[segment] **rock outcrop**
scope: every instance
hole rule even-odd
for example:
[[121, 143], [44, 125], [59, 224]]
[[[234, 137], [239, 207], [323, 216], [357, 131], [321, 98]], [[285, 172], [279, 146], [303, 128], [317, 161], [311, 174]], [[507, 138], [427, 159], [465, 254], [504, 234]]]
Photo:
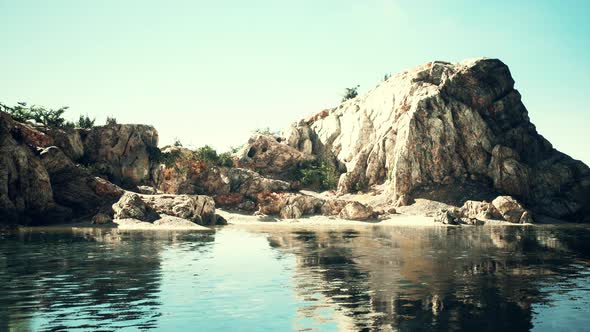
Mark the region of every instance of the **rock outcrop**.
[[111, 206], [114, 213], [114, 219], [134, 219], [142, 221], [152, 222], [160, 218], [159, 217], [158, 213], [142, 199], [141, 195], [127, 191], [116, 203]]
[[313, 161], [316, 158], [310, 154], [300, 151], [288, 145], [281, 142], [281, 138], [272, 135], [256, 134], [250, 138], [248, 142], [238, 154], [240, 157], [238, 163], [239, 167], [253, 170], [264, 176], [281, 179], [289, 179], [294, 171], [304, 163]]
[[118, 200], [123, 194], [123, 190], [117, 186], [104, 179], [95, 176], [74, 163], [58, 148], [54, 146], [40, 150], [39, 157], [50, 177], [54, 200], [59, 204], [71, 208], [74, 212], [74, 216], [83, 216], [96, 213], [102, 207], [107, 206]]
[[[394, 202], [405, 195], [417, 197], [423, 187], [453, 188], [459, 184], [477, 186], [481, 191], [513, 196], [537, 212], [551, 216], [578, 221], [590, 215], [590, 170], [586, 165], [559, 152], [537, 132], [530, 120], [507, 66], [497, 59], [476, 59], [454, 64], [443, 62], [432, 62], [394, 76], [367, 93], [295, 124], [286, 133], [286, 142], [294, 148], [335, 162], [346, 170], [339, 180], [338, 189], [340, 193], [346, 193], [377, 184], [386, 184]], [[478, 200], [488, 197], [469, 197]]]
[[371, 218], [373, 215], [373, 211], [371, 207], [367, 206], [355, 201], [354, 201], [347, 204], [341, 211], [339, 215], [342, 219], [359, 220], [365, 220]]
[[435, 222], [452, 225], [467, 224], [473, 225], [482, 224], [490, 220], [494, 220], [505, 221], [513, 223], [527, 224], [534, 223], [531, 212], [526, 209], [515, 199], [509, 196], [499, 196], [491, 202], [479, 201], [466, 201], [462, 207], [450, 207], [442, 209], [435, 215]]
[[32, 135], [25, 135], [24, 130], [42, 137], [43, 133], [38, 133], [31, 128], [15, 122], [6, 114], [0, 112], [0, 219], [4, 219], [0, 223], [27, 223], [44, 217], [49, 211], [56, 209], [49, 175], [41, 162], [30, 146]]
[[532, 217], [530, 212], [525, 209], [520, 203], [513, 198], [509, 196], [499, 196], [491, 202], [493, 206], [505, 220], [514, 223], [532, 223], [533, 221]]
[[343, 219], [356, 220], [365, 220], [377, 217], [370, 206], [354, 201], [348, 201], [337, 199], [326, 199], [300, 193], [260, 193], [255, 200], [258, 207], [257, 214], [262, 215], [277, 215], [284, 219], [296, 219], [305, 216], [315, 215], [336, 216]]
[[195, 194], [212, 196], [220, 206], [240, 207], [240, 209], [250, 210], [254, 209], [254, 205], [246, 202], [252, 202], [258, 193], [281, 192], [290, 191], [292, 188], [290, 182], [263, 177], [258, 173], [248, 169], [238, 168], [219, 167], [202, 162], [190, 160], [181, 160], [169, 167], [162, 165], [159, 170], [155, 186], [159, 191], [170, 194]]
[[143, 195], [131, 192], [126, 192], [112, 207], [114, 214], [114, 219], [133, 219], [141, 221], [153, 222], [159, 219], [164, 215], [184, 219], [202, 225], [215, 225], [218, 219], [215, 213], [215, 203], [211, 197], [200, 195]]
[[158, 141], [158, 133], [152, 126], [124, 124], [114, 124], [112, 125], [100, 126], [81, 131], [84, 154], [83, 159], [85, 164], [91, 164], [98, 171], [109, 176], [109, 179], [124, 185], [131, 186], [149, 182], [152, 169], [155, 165], [151, 157], [157, 149]]
[[41, 130], [51, 137], [53, 141], [51, 145], [36, 145], [42, 147], [56, 146], [60, 148], [65, 155], [69, 157], [72, 161], [76, 162], [81, 160], [84, 155], [84, 146], [81, 137], [80, 132], [85, 132], [85, 129], [71, 129], [45, 128], [41, 128]]
[[181, 218], [189, 220], [201, 225], [215, 225], [217, 220], [215, 213], [215, 202], [211, 197], [203, 195], [167, 195], [142, 195], [141, 197], [147, 205], [159, 213]]

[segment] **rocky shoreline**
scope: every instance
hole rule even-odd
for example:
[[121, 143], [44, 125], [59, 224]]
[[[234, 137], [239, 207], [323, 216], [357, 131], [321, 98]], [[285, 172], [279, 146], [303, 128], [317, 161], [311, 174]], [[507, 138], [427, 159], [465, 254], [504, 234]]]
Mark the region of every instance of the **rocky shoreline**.
[[425, 220], [444, 225], [478, 225], [489, 223], [533, 224], [543, 219], [590, 222], [590, 170], [587, 165], [557, 151], [536, 130], [529, 118], [507, 66], [496, 59], [476, 59], [458, 63], [432, 62], [391, 77], [369, 92], [295, 123], [282, 134], [257, 133], [237, 151], [219, 155], [208, 147], [191, 150], [178, 145], [158, 148], [158, 132], [151, 126], [112, 123], [90, 128], [53, 128], [36, 123], [15, 121], [9, 110], [0, 113], [0, 224], [34, 226], [92, 223], [98, 227], [116, 227], [124, 229], [161, 229], [172, 228], [205, 229], [241, 219], [256, 222], [295, 220], [313, 225], [309, 220], [339, 223], [345, 220], [396, 224], [390, 220]]

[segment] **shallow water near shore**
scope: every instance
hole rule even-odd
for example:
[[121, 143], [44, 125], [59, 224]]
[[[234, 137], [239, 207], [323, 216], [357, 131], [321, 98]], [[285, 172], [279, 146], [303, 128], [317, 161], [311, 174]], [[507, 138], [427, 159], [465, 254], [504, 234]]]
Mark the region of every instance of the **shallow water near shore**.
[[439, 331], [460, 330], [503, 331], [554, 330], [582, 331], [590, 328], [590, 227], [577, 225], [521, 227], [479, 227], [445, 228], [387, 227], [372, 225], [361, 227], [260, 229], [230, 225], [206, 233], [186, 231], [123, 231], [115, 229], [37, 229], [0, 234], [0, 331], [118, 331], [122, 330], [195, 331], [281, 331], [294, 330]]

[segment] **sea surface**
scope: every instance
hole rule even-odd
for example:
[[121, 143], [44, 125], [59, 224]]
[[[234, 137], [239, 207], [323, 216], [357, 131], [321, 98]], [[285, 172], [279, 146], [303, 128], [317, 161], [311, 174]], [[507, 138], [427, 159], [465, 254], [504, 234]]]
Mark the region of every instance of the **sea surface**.
[[279, 227], [260, 229], [229, 225], [208, 233], [180, 231], [123, 231], [115, 229], [34, 229], [0, 234], [0, 331], [382, 331], [590, 331], [590, 226], [571, 226], [424, 228], [379, 226], [296, 229]]

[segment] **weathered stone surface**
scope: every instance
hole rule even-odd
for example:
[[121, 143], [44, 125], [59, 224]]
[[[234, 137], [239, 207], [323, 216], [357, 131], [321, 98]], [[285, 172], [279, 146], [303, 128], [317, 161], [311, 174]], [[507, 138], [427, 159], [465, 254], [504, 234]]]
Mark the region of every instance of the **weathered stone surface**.
[[126, 192], [116, 203], [111, 206], [114, 212], [114, 219], [125, 219], [129, 218], [144, 221], [152, 222], [159, 219], [159, 215], [150, 205], [145, 202], [139, 194], [130, 192]]
[[296, 219], [305, 216], [321, 214], [328, 216], [338, 215], [348, 202], [341, 200], [337, 200], [325, 199], [299, 193], [280, 193], [262, 192], [257, 195], [256, 200], [258, 208], [255, 214], [260, 215], [272, 215], [287, 219]]
[[162, 192], [174, 194], [198, 194], [214, 196], [219, 196], [219, 202], [230, 201], [237, 198], [252, 197], [261, 192], [282, 192], [291, 190], [291, 184], [285, 181], [267, 178], [262, 176], [258, 173], [248, 169], [240, 168], [235, 168], [219, 167], [200, 162], [196, 162], [188, 160], [182, 160], [176, 165], [172, 167], [161, 166], [155, 187]]
[[146, 204], [148, 206], [159, 213], [186, 219], [202, 225], [215, 225], [217, 218], [215, 212], [215, 204], [213, 198], [203, 195], [139, 195]]
[[530, 212], [525, 209], [520, 203], [513, 198], [509, 196], [500, 196], [493, 200], [492, 204], [499, 212], [505, 220], [514, 223], [532, 223], [533, 221]]
[[332, 199], [330, 200], [326, 200], [322, 206], [321, 207], [320, 211], [322, 215], [329, 216], [334, 216], [339, 215], [342, 210], [348, 203], [348, 201], [336, 199]]
[[49, 147], [41, 150], [39, 156], [50, 177], [53, 193], [53, 197], [58, 204], [71, 208], [77, 215], [94, 214], [100, 207], [111, 204], [119, 199], [123, 194], [123, 190], [117, 186], [104, 179], [93, 176], [83, 169], [76, 165], [57, 147]]
[[342, 210], [339, 215], [340, 218], [354, 220], [367, 220], [373, 216], [373, 212], [372, 208], [363, 204], [359, 202], [353, 202], [348, 203]]
[[156, 189], [150, 186], [138, 186], [137, 189], [138, 193], [149, 195], [163, 194], [160, 192]]
[[536, 130], [529, 118], [507, 66], [497, 59], [476, 59], [454, 64], [443, 62], [432, 62], [399, 74], [384, 82], [366, 94], [345, 102], [336, 108], [323, 111], [314, 116], [294, 124], [286, 133], [286, 143], [302, 152], [311, 153], [321, 158], [334, 159], [347, 170], [340, 178], [337, 190], [342, 193], [356, 192], [360, 188], [385, 183], [399, 207], [405, 205], [404, 195], [415, 197], [426, 186], [444, 186], [452, 188], [455, 183], [473, 183], [481, 187], [481, 191], [512, 195], [535, 210], [554, 217], [577, 220], [590, 213], [590, 168], [555, 150]]
[[98, 213], [92, 218], [91, 223], [93, 224], [102, 225], [112, 223], [113, 219], [110, 215], [103, 213]]
[[291, 173], [299, 166], [305, 162], [314, 160], [315, 158], [309, 154], [304, 153], [280, 141], [280, 138], [270, 135], [260, 134], [256, 134], [250, 138], [248, 142], [239, 153], [240, 158], [238, 163], [239, 167], [254, 170], [262, 175], [266, 175], [278, 178], [288, 179]]
[[229, 169], [225, 169], [230, 184], [231, 192], [235, 192], [252, 197], [261, 192], [283, 192], [288, 191], [292, 188], [289, 182], [266, 178], [255, 172], [250, 170], [239, 168], [231, 168]]
[[501, 219], [502, 216], [492, 203], [487, 202], [473, 201], [466, 201], [461, 208], [461, 212], [463, 216], [470, 218], [489, 219]]
[[153, 164], [150, 159], [150, 151], [157, 149], [158, 141], [158, 133], [152, 126], [142, 125], [138, 125], [116, 124], [117, 125], [100, 126], [87, 130], [81, 132], [84, 149], [84, 161], [90, 164], [120, 183], [135, 185], [140, 184], [150, 179], [150, 175]]
[[[49, 175], [39, 158], [27, 144], [31, 143], [31, 137], [45, 137], [42, 133], [36, 132], [28, 126], [22, 126], [11, 119], [9, 115], [0, 112], [0, 223], [37, 223], [45, 221], [51, 215], [50, 211], [59, 212], [54, 202], [52, 189]], [[23, 136], [25, 132], [30, 136]], [[29, 131], [24, 132], [23, 127]]]
[[80, 134], [80, 129], [70, 129], [44, 128], [43, 131], [52, 138], [53, 142], [49, 145], [38, 145], [39, 147], [43, 147], [56, 146], [60, 148], [64, 154], [68, 156], [71, 160], [75, 161], [79, 161], [83, 157], [84, 153], [84, 146]]

